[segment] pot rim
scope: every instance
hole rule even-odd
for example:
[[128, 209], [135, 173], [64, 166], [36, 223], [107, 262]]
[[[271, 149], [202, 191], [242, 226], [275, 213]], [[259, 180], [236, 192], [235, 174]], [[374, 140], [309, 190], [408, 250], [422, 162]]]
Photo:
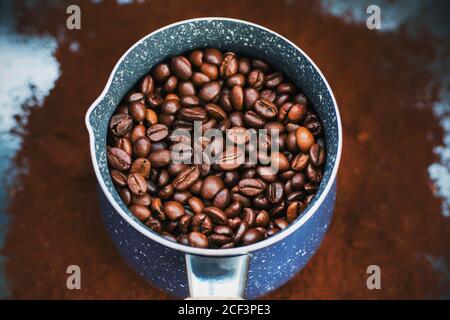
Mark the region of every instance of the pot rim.
[[[307, 54], [294, 43], [278, 33], [260, 25], [244, 20], [221, 17], [201, 17], [179, 21], [165, 26], [154, 31], [145, 36], [133, 44], [121, 57], [115, 65], [101, 94], [91, 105], [86, 113], [85, 120], [89, 135], [91, 156], [94, 169], [98, 182], [104, 194], [115, 210], [135, 229], [146, 237], [172, 249], [186, 253], [205, 256], [234, 256], [247, 254], [253, 251], [267, 247], [285, 238], [294, 232], [307, 222], [315, 213], [322, 204], [329, 192], [336, 178], [341, 156], [342, 148], [342, 125], [338, 106], [332, 90], [323, 74], [317, 66]], [[119, 66], [132, 50], [148, 38], [157, 33], [175, 26], [194, 22], [199, 21], [230, 21], [261, 29], [267, 32], [271, 33], [285, 41], [303, 55], [315, 69], [325, 84], [328, 91], [332, 99], [335, 109], [338, 133], [338, 146], [336, 155], [331, 174], [322, 193], [312, 206], [308, 208], [305, 214], [287, 228], [269, 238], [251, 245], [226, 249], [206, 249], [187, 246], [168, 240], [153, 232], [135, 220], [121, 208], [107, 188], [100, 171], [96, 155], [95, 142], [95, 136], [90, 121], [90, 116], [92, 112], [105, 96], [110, 88], [115, 74]]]

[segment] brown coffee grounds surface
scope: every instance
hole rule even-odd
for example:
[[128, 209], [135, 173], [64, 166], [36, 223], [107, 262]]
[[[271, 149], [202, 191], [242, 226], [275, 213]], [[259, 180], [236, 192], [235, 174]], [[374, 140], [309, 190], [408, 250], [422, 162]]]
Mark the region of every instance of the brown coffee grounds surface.
[[[42, 107], [32, 111], [26, 130], [23, 147], [17, 156], [18, 165], [25, 165], [29, 169], [18, 178], [22, 188], [13, 191], [9, 209], [11, 222], [3, 254], [7, 256], [7, 276], [12, 299], [167, 299], [171, 296], [154, 288], [127, 266], [115, 248], [104, 227], [99, 210], [95, 177], [91, 164], [84, 118], [86, 110], [101, 92], [116, 61], [138, 39], [160, 27], [183, 19], [206, 16], [224, 16], [249, 20], [277, 31], [300, 46], [320, 67], [334, 91], [341, 112], [344, 130], [344, 148], [338, 180], [338, 195], [334, 218], [323, 244], [307, 266], [287, 284], [264, 298], [273, 299], [357, 299], [438, 298], [450, 291], [449, 276], [434, 268], [427, 257], [441, 259], [448, 267], [450, 260], [450, 221], [440, 213], [440, 200], [434, 197], [426, 169], [435, 160], [432, 148], [442, 142], [442, 133], [430, 110], [438, 88], [430, 88], [431, 75], [425, 65], [435, 58], [432, 39], [427, 33], [411, 38], [400, 32], [396, 34], [370, 31], [363, 25], [345, 24], [341, 19], [324, 14], [317, 3], [306, 1], [239, 1], [234, 4], [221, 5], [214, 1], [180, 1], [167, 0], [120, 6], [109, 0], [95, 5], [91, 1], [79, 2], [82, 12], [82, 30], [69, 32], [65, 26], [67, 4], [55, 6], [48, 1], [32, 8], [18, 4], [20, 31], [26, 33], [51, 34], [59, 40], [59, 48], [56, 54], [63, 73]], [[80, 265], [82, 272], [82, 290], [67, 290], [66, 285], [66, 267], [72, 264]], [[368, 290], [366, 286], [366, 268], [373, 264], [380, 265], [382, 273], [382, 290]], [[68, 48], [73, 41], [79, 44], [79, 51], [72, 51]]]

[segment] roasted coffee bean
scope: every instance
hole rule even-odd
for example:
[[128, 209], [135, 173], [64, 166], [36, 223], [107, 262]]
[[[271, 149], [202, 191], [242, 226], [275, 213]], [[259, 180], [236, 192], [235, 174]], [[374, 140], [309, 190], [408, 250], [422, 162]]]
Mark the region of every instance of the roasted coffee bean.
[[278, 86], [278, 85], [282, 83], [283, 79], [283, 77], [281, 73], [274, 73], [267, 75], [267, 76], [265, 80], [265, 86], [269, 88], [273, 88]]
[[151, 164], [149, 160], [145, 158], [139, 158], [132, 162], [130, 169], [130, 173], [137, 173], [141, 174], [144, 178], [148, 178], [150, 172], [151, 166]]
[[274, 222], [276, 227], [282, 230], [286, 228], [287, 228], [289, 223], [284, 219], [282, 218], [277, 218], [279, 219], [275, 219]]
[[167, 166], [171, 161], [171, 153], [170, 151], [166, 149], [162, 149], [162, 150], [153, 151], [149, 154], [148, 159], [151, 162], [151, 166], [155, 168], [161, 168]]
[[157, 233], [160, 233], [162, 230], [162, 226], [161, 222], [157, 219], [152, 217], [150, 217], [145, 224], [147, 227]]
[[283, 153], [279, 152], [272, 152], [270, 159], [271, 167], [275, 169], [277, 169], [282, 172], [287, 170], [291, 167], [287, 158]]
[[322, 171], [318, 168], [315, 167], [311, 164], [309, 164], [306, 169], [306, 173], [309, 180], [314, 183], [319, 183], [322, 179]]
[[253, 198], [252, 202], [255, 209], [268, 209], [271, 205], [271, 204], [265, 195], [263, 193]]
[[248, 126], [259, 129], [264, 127], [266, 123], [266, 121], [260, 116], [255, 112], [250, 110], [250, 111], [245, 112], [243, 119], [245, 124]]
[[314, 137], [308, 129], [304, 127], [300, 127], [296, 130], [296, 134], [297, 144], [300, 150], [305, 153], [309, 151], [310, 147], [313, 145], [315, 140]]
[[182, 191], [186, 191], [187, 190], [199, 179], [200, 175], [200, 170], [196, 166], [194, 167], [189, 167], [178, 174], [173, 181], [173, 182], [175, 189]]
[[228, 220], [228, 218], [226, 214], [220, 209], [216, 207], [208, 207], [204, 209], [203, 212], [205, 214], [211, 218], [213, 222], [220, 224], [226, 224]]
[[264, 73], [260, 70], [257, 69], [250, 71], [247, 78], [247, 82], [249, 86], [253, 88], [258, 90], [261, 89], [264, 83], [265, 79]]
[[190, 122], [197, 121], [202, 121], [206, 119], [206, 112], [204, 108], [200, 107], [192, 107], [188, 108], [184, 108], [183, 107], [179, 113], [180, 118]]
[[214, 225], [210, 217], [203, 213], [199, 214], [196, 214], [192, 217], [191, 222], [192, 230], [198, 232], [200, 232], [204, 234], [209, 234], [213, 231]]
[[304, 192], [302, 191], [296, 191], [287, 195], [286, 200], [289, 202], [299, 201], [303, 199], [305, 196]]
[[198, 95], [200, 99], [206, 102], [212, 101], [216, 98], [217, 98], [220, 92], [221, 88], [220, 83], [216, 81], [211, 81], [202, 86], [200, 90]]
[[140, 173], [134, 172], [135, 173], [130, 173], [127, 180], [128, 187], [132, 193], [136, 195], [140, 195], [146, 192], [147, 192], [147, 183], [144, 178]]
[[127, 114], [123, 113], [118, 113], [111, 118], [109, 127], [111, 132], [117, 137], [121, 137], [128, 133], [131, 129], [133, 124], [133, 120], [131, 116]]
[[133, 147], [133, 155], [135, 155], [137, 157], [146, 157], [149, 153], [151, 149], [151, 145], [150, 140], [146, 137], [142, 137], [140, 138], [134, 142]]
[[202, 213], [205, 207], [205, 206], [202, 200], [196, 197], [191, 197], [188, 201], [189, 206], [195, 214], [199, 214]]
[[302, 189], [306, 182], [306, 178], [305, 175], [301, 172], [299, 172], [294, 175], [291, 180], [292, 187], [296, 190]]
[[127, 187], [120, 192], [120, 197], [125, 204], [126, 206], [130, 206], [131, 202], [131, 200], [132, 196], [130, 191]]
[[204, 106], [204, 108], [205, 110], [208, 115], [209, 116], [219, 121], [223, 120], [227, 118], [227, 115], [225, 111], [220, 107], [217, 104], [209, 103]]
[[203, 60], [207, 62], [218, 66], [221, 65], [222, 61], [223, 61], [222, 54], [218, 49], [214, 48], [206, 48], [203, 54]]
[[186, 57], [182, 56], [178, 56], [171, 59], [170, 67], [173, 73], [179, 78], [183, 80], [188, 80], [192, 75], [192, 67], [190, 62]]
[[185, 214], [185, 210], [183, 206], [179, 203], [174, 201], [169, 201], [164, 204], [164, 209], [163, 209], [165, 216], [169, 219], [173, 221], [175, 221], [179, 219]]
[[201, 73], [207, 76], [208, 80], [208, 81], [217, 80], [218, 78], [218, 70], [217, 66], [209, 63], [207, 63], [206, 62], [202, 64], [200, 68]]
[[136, 124], [138, 125], [134, 126], [132, 130], [131, 129], [130, 138], [129, 136], [131, 143], [132, 143], [136, 142], [139, 138], [144, 137], [145, 137], [146, 133], [146, 127], [142, 124]]
[[164, 211], [162, 202], [160, 198], [152, 198], [150, 208], [152, 212], [155, 217], [162, 221], [166, 220], [166, 217]]
[[233, 237], [233, 241], [235, 244], [239, 244], [241, 242], [244, 235], [246, 233], [249, 228], [248, 224], [246, 221], [242, 221], [238, 227]]
[[110, 148], [107, 153], [108, 162], [111, 167], [120, 171], [123, 171], [128, 170], [131, 164], [131, 159], [130, 155], [123, 150], [119, 148]]
[[142, 222], [145, 222], [149, 217], [150, 219], [151, 214], [150, 210], [146, 207], [141, 205], [131, 205], [129, 208], [130, 210], [136, 218]]
[[127, 176], [122, 172], [117, 170], [111, 169], [110, 172], [111, 178], [114, 184], [120, 187], [125, 187], [127, 184]]
[[190, 225], [192, 217], [191, 215], [185, 214], [180, 218], [178, 222], [178, 226], [179, 230], [183, 233], [187, 233], [189, 230]]
[[[181, 104], [179, 100], [171, 99], [165, 99], [163, 103], [160, 110], [164, 113], [167, 114], [174, 114], [178, 113], [181, 108]], [[153, 124], [156, 125], [158, 124]]]
[[275, 101], [276, 97], [276, 92], [273, 91], [269, 89], [267, 89], [260, 92], [260, 99], [264, 99], [269, 101], [273, 103]]
[[286, 219], [288, 223], [292, 223], [297, 217], [299, 213], [299, 202], [293, 202], [288, 205], [288, 206], [286, 214]]
[[268, 63], [262, 60], [258, 59], [253, 59], [252, 62], [253, 67], [259, 69], [263, 70], [264, 71], [268, 71], [269, 69], [270, 68]]
[[159, 190], [158, 196], [162, 199], [166, 200], [172, 197], [175, 191], [175, 189], [172, 183], [169, 184]]
[[289, 132], [286, 139], [286, 144], [287, 148], [290, 152], [297, 153], [298, 153], [299, 149], [297, 143], [296, 136], [295, 132]]
[[323, 147], [316, 143], [312, 145], [309, 151], [310, 162], [315, 166], [317, 167], [323, 165], [324, 163], [325, 158], [325, 154], [323, 148]]
[[270, 101], [267, 99], [261, 98], [257, 100], [256, 100], [254, 104], [254, 108], [257, 113], [262, 117], [266, 119], [271, 119], [275, 118], [278, 112], [276, 105], [274, 104]]
[[251, 228], [245, 232], [242, 238], [242, 242], [247, 245], [248, 245], [261, 241], [263, 238], [263, 234], [256, 228]]
[[207, 200], [211, 200], [215, 197], [217, 193], [225, 187], [223, 181], [220, 177], [214, 176], [209, 176], [204, 179], [201, 190], [201, 195], [203, 199]]
[[266, 194], [267, 198], [271, 203], [275, 204], [280, 202], [283, 198], [284, 194], [283, 186], [280, 182], [276, 182], [268, 185], [266, 190]]
[[158, 82], [162, 82], [166, 80], [170, 75], [170, 70], [168, 65], [164, 63], [161, 63], [156, 66], [153, 71], [153, 78]]
[[244, 57], [238, 59], [238, 72], [244, 74], [244, 75], [248, 74], [248, 73], [251, 69], [251, 63], [249, 59]]
[[[232, 237], [234, 233], [232, 228], [227, 225], [217, 225], [214, 229], [213, 233], [214, 232], [216, 234], [223, 235], [227, 236]], [[228, 224], [228, 221], [227, 222]]]
[[200, 248], [208, 248], [209, 244], [208, 238], [202, 233], [193, 231], [195, 232], [190, 232], [188, 236], [188, 241], [190, 246]]
[[122, 137], [123, 138], [119, 138], [115, 144], [115, 147], [119, 148], [125, 151], [127, 154], [132, 155], [132, 145], [130, 139]]
[[142, 93], [145, 94], [152, 92], [154, 91], [155, 86], [153, 78], [149, 75], [143, 77], [139, 85], [139, 88]]
[[286, 206], [286, 205], [285, 201], [283, 201], [273, 207], [272, 208], [270, 211], [270, 216], [273, 217], [277, 217], [285, 214]]
[[203, 51], [201, 50], [195, 50], [193, 51], [192, 51], [189, 57], [191, 64], [196, 67], [200, 67], [203, 62]]
[[227, 208], [224, 211], [228, 218], [234, 218], [239, 216], [241, 212], [242, 208], [241, 202], [235, 201]]
[[270, 220], [270, 216], [268, 212], [264, 210], [260, 210], [256, 216], [255, 221], [255, 226], [260, 227], [265, 227], [269, 224]]
[[131, 204], [145, 206], [145, 207], [149, 207], [151, 203], [151, 197], [148, 193], [144, 193], [140, 195], [132, 195], [131, 200]]
[[146, 113], [145, 120], [147, 121], [148, 125], [152, 125], [157, 123], [158, 121], [158, 117], [156, 113], [151, 109], [146, 109]]
[[223, 57], [219, 70], [220, 75], [224, 78], [228, 78], [232, 76], [237, 73], [238, 69], [238, 61], [235, 54], [231, 52], [228, 52], [223, 55]]
[[157, 108], [161, 106], [163, 102], [163, 98], [158, 94], [154, 92], [148, 94], [146, 100], [149, 106], [153, 108]]
[[195, 86], [200, 87], [212, 80], [205, 74], [201, 72], [194, 72], [191, 79], [192, 82]]
[[247, 222], [248, 226], [252, 227], [255, 224], [256, 214], [254, 210], [250, 208], [244, 208], [242, 217], [243, 221]]
[[155, 124], [150, 126], [147, 130], [147, 136], [152, 142], [156, 142], [160, 141], [164, 139], [169, 135], [169, 131], [167, 126], [163, 124]]
[[125, 103], [132, 103], [136, 101], [142, 101], [144, 97], [144, 94], [141, 92], [134, 92], [132, 91], [126, 96], [124, 100], [127, 102]]
[[229, 190], [230, 189], [224, 188], [215, 195], [213, 202], [213, 206], [217, 207], [223, 210], [230, 204], [231, 200], [231, 194]]
[[256, 101], [258, 100], [259, 96], [259, 91], [253, 88], [245, 88], [244, 91], [244, 103], [245, 107], [249, 110], [253, 108]]
[[258, 175], [264, 182], [268, 183], [272, 183], [276, 181], [278, 177], [277, 172], [276, 170], [269, 166], [258, 166], [256, 170], [256, 171]]
[[245, 153], [239, 149], [235, 148], [233, 149], [227, 149], [220, 157], [218, 162], [219, 166], [222, 170], [227, 171], [235, 170], [240, 167], [243, 163], [245, 159]]
[[295, 156], [291, 163], [291, 167], [293, 170], [298, 172], [304, 170], [308, 164], [309, 162], [309, 155], [304, 153], [302, 153]]
[[276, 227], [271, 227], [273, 228], [269, 228], [266, 233], [266, 236], [269, 237], [273, 236], [275, 234], [280, 231], [280, 229]]
[[238, 85], [235, 85], [231, 90], [230, 95], [231, 103], [235, 110], [239, 110], [239, 111], [243, 109], [244, 97], [244, 92], [242, 87]]
[[234, 201], [238, 201], [241, 205], [243, 207], [249, 207], [251, 202], [249, 198], [241, 194], [236, 192], [237, 193], [232, 193], [232, 200]]
[[[228, 78], [226, 82], [228, 87], [232, 88], [235, 86], [239, 86], [244, 87], [245, 83], [245, 76], [242, 74], [234, 74], [234, 75]], [[245, 97], [245, 92], [244, 95]]]
[[131, 102], [129, 109], [129, 111], [131, 116], [135, 121], [140, 122], [144, 120], [146, 115], [146, 108], [144, 104], [140, 101], [136, 101], [132, 103]]
[[186, 234], [181, 233], [176, 239], [177, 239], [177, 242], [183, 245], [189, 246], [188, 235]]
[[264, 182], [260, 179], [244, 179], [239, 182], [238, 186], [239, 192], [246, 196], [254, 197], [260, 194], [265, 190], [266, 186]]

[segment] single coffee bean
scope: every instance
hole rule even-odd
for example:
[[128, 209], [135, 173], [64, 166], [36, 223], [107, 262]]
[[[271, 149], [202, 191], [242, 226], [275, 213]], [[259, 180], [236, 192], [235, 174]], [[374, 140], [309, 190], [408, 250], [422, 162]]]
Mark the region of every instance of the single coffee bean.
[[198, 95], [200, 99], [206, 102], [212, 101], [216, 98], [217, 98], [220, 92], [221, 88], [219, 82], [215, 81], [211, 81], [202, 86], [200, 90]]
[[245, 88], [244, 91], [244, 106], [249, 110], [253, 108], [256, 101], [258, 100], [259, 96], [259, 91], [253, 88]]
[[238, 61], [235, 54], [231, 52], [226, 52], [223, 56], [222, 62], [220, 66], [219, 71], [220, 75], [224, 78], [228, 78], [232, 76], [237, 73], [238, 69]]
[[136, 101], [142, 101], [144, 97], [144, 94], [141, 92], [136, 92], [132, 91], [124, 98], [124, 102], [127, 103], [132, 103]]
[[147, 190], [147, 184], [145, 178], [139, 173], [132, 173], [128, 176], [127, 183], [129, 188], [131, 192], [135, 195], [140, 195], [146, 192]]
[[277, 227], [281, 230], [282, 230], [288, 227], [288, 223], [285, 219], [281, 218], [279, 218], [274, 220], [275, 226]]
[[158, 196], [162, 199], [167, 200], [172, 197], [175, 191], [175, 189], [172, 183], [169, 184], [159, 190]]
[[196, 197], [191, 197], [188, 201], [189, 206], [195, 214], [199, 214], [202, 213], [205, 207], [205, 206], [202, 200]]
[[170, 67], [172, 71], [177, 77], [183, 80], [188, 80], [192, 75], [192, 67], [190, 62], [186, 57], [182, 56], [178, 56], [171, 59]]
[[151, 162], [151, 166], [155, 168], [161, 168], [167, 166], [171, 161], [171, 153], [170, 151], [166, 149], [162, 149], [162, 150], [153, 151], [149, 154], [148, 159]]
[[299, 127], [296, 132], [296, 134], [297, 144], [300, 150], [305, 153], [309, 151], [310, 147], [314, 144], [314, 137], [308, 129], [304, 127]]
[[290, 109], [287, 115], [288, 119], [292, 122], [295, 123], [299, 123], [303, 118], [306, 112], [306, 108], [304, 105], [300, 104], [294, 104]]
[[158, 82], [162, 82], [166, 80], [170, 75], [170, 70], [168, 65], [164, 63], [161, 63], [156, 66], [153, 71], [153, 78]]
[[164, 204], [164, 213], [167, 218], [173, 221], [175, 221], [179, 219], [185, 214], [185, 210], [183, 206], [179, 203], [174, 201], [169, 201]]
[[270, 159], [271, 167], [275, 169], [276, 170], [277, 169], [282, 172], [287, 170], [291, 167], [287, 158], [283, 153], [279, 152], [272, 152]]
[[133, 124], [133, 120], [131, 116], [127, 114], [123, 113], [118, 113], [111, 118], [109, 127], [112, 134], [118, 137], [121, 137], [128, 133], [131, 129]]
[[208, 176], [203, 182], [201, 190], [201, 195], [203, 199], [207, 200], [211, 200], [215, 197], [217, 193], [225, 187], [223, 181], [220, 177], [214, 176]]
[[263, 234], [256, 228], [252, 228], [247, 231], [246, 231], [242, 237], [242, 242], [247, 245], [248, 245], [261, 241], [263, 238]]
[[203, 213], [199, 214], [195, 214], [192, 218], [191, 221], [192, 230], [196, 232], [200, 232], [204, 234], [209, 234], [213, 231], [214, 225], [210, 217]]
[[197, 121], [202, 121], [206, 119], [206, 112], [204, 108], [200, 107], [192, 107], [188, 108], [184, 108], [183, 107], [179, 113], [180, 118], [190, 122]]
[[139, 138], [144, 137], [146, 134], [146, 128], [143, 124], [139, 124], [135, 126], [134, 126], [130, 133], [130, 138], [129, 136], [131, 143], [132, 143], [136, 142]]
[[239, 192], [246, 196], [254, 197], [262, 193], [266, 187], [265, 183], [260, 179], [244, 179], [239, 182], [238, 186]]
[[256, 217], [256, 214], [254, 210], [250, 208], [244, 208], [242, 217], [243, 221], [246, 221], [249, 227], [250, 227], [254, 226]]
[[125, 151], [127, 154], [132, 155], [132, 145], [130, 139], [123, 137], [118, 139], [115, 145], [115, 147], [119, 148]]
[[217, 80], [218, 78], [218, 69], [216, 65], [205, 62], [200, 66], [200, 70], [202, 74], [206, 75], [208, 79], [208, 81]]
[[269, 66], [265, 61], [258, 59], [253, 59], [252, 62], [253, 67], [259, 69], [263, 70], [264, 71], [268, 71], [270, 67]]
[[220, 107], [217, 104], [209, 103], [204, 106], [204, 108], [205, 110], [208, 115], [209, 116], [219, 121], [223, 120], [227, 118], [227, 115], [225, 111]]
[[298, 190], [300, 190], [304, 186], [306, 182], [306, 178], [304, 174], [302, 172], [298, 172], [300, 173], [297, 173], [292, 177], [291, 182], [293, 189]]
[[134, 142], [133, 147], [133, 154], [137, 157], [146, 157], [149, 153], [151, 149], [151, 145], [150, 140], [146, 137], [142, 137], [140, 138]]
[[269, 201], [265, 195], [266, 194], [261, 194], [253, 198], [252, 203], [254, 208], [257, 209], [269, 209], [272, 204]]
[[[234, 201], [238, 201], [241, 205], [243, 207], [249, 207], [251, 203], [250, 199], [247, 197], [239, 193], [235, 192], [233, 192], [232, 195], [232, 200]], [[239, 187], [237, 186], [236, 186], [237, 188]]]
[[227, 208], [231, 201], [231, 194], [229, 190], [230, 189], [224, 188], [215, 195], [213, 202], [213, 206], [217, 207], [223, 210], [226, 208]]
[[125, 204], [126, 206], [130, 206], [131, 202], [132, 195], [131, 194], [130, 190], [128, 188], [124, 188], [120, 193], [120, 197]]
[[144, 178], [148, 178], [150, 172], [151, 166], [151, 164], [149, 160], [145, 158], [139, 158], [132, 162], [130, 169], [130, 173], [137, 173], [141, 174]]
[[242, 208], [242, 207], [239, 201], [234, 201], [231, 205], [226, 208], [225, 211], [224, 211], [228, 218], [234, 218], [239, 216], [241, 212]]
[[291, 164], [291, 168], [295, 171], [299, 172], [305, 169], [309, 162], [309, 155], [305, 153], [299, 153], [301, 154], [296, 155], [292, 161]]
[[169, 131], [167, 126], [163, 124], [155, 124], [150, 126], [147, 130], [147, 136], [152, 142], [156, 142], [160, 141], [164, 139], [169, 135]]
[[284, 215], [286, 209], [286, 205], [285, 201], [281, 201], [280, 203], [274, 206], [270, 209], [270, 216], [273, 217], [278, 217]]
[[232, 237], [234, 233], [232, 228], [227, 225], [217, 225], [214, 229], [213, 233], [223, 235], [227, 236]]
[[220, 169], [221, 169], [225, 171], [230, 171], [235, 170], [241, 166], [244, 163], [245, 159], [245, 153], [241, 150], [237, 148], [230, 149], [228, 148], [220, 157], [218, 162]]
[[157, 219], [152, 217], [150, 217], [145, 224], [151, 230], [157, 233], [160, 233], [162, 230], [162, 226], [161, 222]]
[[[244, 87], [245, 83], [245, 76], [242, 74], [235, 74], [228, 78], [226, 82], [228, 87], [232, 88], [235, 86], [239, 86]], [[244, 95], [245, 97], [245, 92]]]
[[203, 233], [197, 232], [193, 231], [195, 232], [190, 232], [188, 236], [188, 241], [190, 246], [200, 248], [208, 248], [209, 244], [208, 239]]
[[[161, 112], [165, 113], [166, 114], [174, 114], [178, 113], [181, 108], [181, 104], [179, 100], [171, 99], [165, 99], [161, 107]], [[156, 125], [158, 124], [153, 124]]]
[[127, 176], [122, 172], [117, 170], [111, 169], [110, 172], [111, 177], [114, 184], [120, 187], [125, 187], [127, 184]]
[[266, 119], [272, 119], [276, 117], [278, 112], [278, 110], [275, 104], [268, 100], [263, 98], [259, 98], [261, 99], [256, 100], [254, 104], [254, 108], [257, 113], [262, 117]]
[[322, 179], [322, 171], [318, 168], [315, 167], [311, 164], [309, 164], [306, 169], [306, 173], [309, 180], [314, 183], [318, 184]]
[[260, 99], [264, 99], [269, 101], [273, 104], [276, 98], [276, 92], [272, 91], [274, 90], [267, 89], [260, 92]]
[[236, 85], [231, 89], [230, 96], [231, 102], [235, 110], [239, 110], [239, 111], [243, 109], [244, 97], [244, 92], [242, 87], [238, 85]]
[[130, 155], [123, 150], [119, 148], [109, 148], [108, 152], [107, 153], [107, 157], [109, 165], [115, 169], [122, 171], [128, 170], [131, 164], [131, 159]]
[[304, 192], [300, 190], [291, 193], [287, 195], [286, 200], [289, 202], [299, 201], [303, 199], [305, 196]]
[[260, 116], [255, 112], [250, 110], [250, 111], [245, 112], [243, 119], [245, 124], [251, 127], [259, 129], [264, 128], [266, 121]]
[[272, 183], [276, 181], [278, 177], [277, 174], [276, 170], [269, 166], [258, 166], [256, 170], [256, 172], [258, 175], [264, 182], [268, 183]]
[[280, 182], [277, 182], [269, 184], [266, 190], [267, 199], [272, 203], [275, 204], [280, 202], [283, 198], [284, 194], [283, 186]]
[[140, 205], [147, 207], [149, 207], [151, 203], [151, 196], [147, 193], [143, 193], [145, 194], [137, 195], [132, 195], [131, 202], [131, 204]]
[[233, 241], [235, 244], [239, 244], [241, 242], [244, 235], [246, 233], [249, 228], [248, 224], [246, 221], [242, 221], [238, 227], [233, 237]]
[[140, 122], [144, 120], [146, 115], [146, 108], [144, 104], [140, 101], [135, 101], [130, 104], [129, 111], [131, 116], [135, 121]]
[[154, 91], [155, 85], [153, 78], [149, 75], [143, 77], [139, 85], [139, 88], [142, 93], [145, 94], [152, 92]]
[[151, 109], [146, 109], [146, 113], [145, 120], [147, 121], [148, 125], [152, 125], [157, 123], [158, 121], [158, 117], [156, 113]]
[[150, 219], [151, 214], [150, 210], [146, 207], [141, 205], [131, 205], [129, 209], [131, 209], [130, 210], [136, 218], [142, 222], [145, 222], [149, 217]]
[[189, 58], [192, 65], [196, 67], [200, 67], [203, 62], [203, 51], [201, 50], [195, 50], [193, 51], [192, 51]]
[[203, 212], [205, 214], [211, 218], [213, 222], [220, 224], [225, 224], [228, 222], [228, 218], [226, 214], [220, 209], [216, 207], [208, 207], [204, 209]]
[[188, 233], [192, 217], [191, 215], [186, 214], [180, 218], [178, 222], [178, 226], [179, 230], [183, 233]]
[[270, 216], [268, 212], [264, 210], [260, 210], [256, 216], [255, 221], [255, 226], [260, 227], [265, 227], [269, 224], [270, 218]]
[[262, 88], [263, 84], [264, 84], [265, 78], [263, 71], [259, 70], [260, 69], [257, 69], [250, 71], [247, 77], [247, 82], [249, 86], [253, 88], [258, 90]]
[[312, 145], [309, 151], [309, 155], [311, 163], [315, 166], [317, 167], [323, 165], [324, 163], [325, 158], [325, 154], [322, 146], [321, 146], [317, 143], [316, 143]]
[[249, 59], [244, 57], [242, 57], [238, 59], [238, 72], [243, 74], [245, 75], [249, 73], [251, 69], [251, 63]]
[[207, 62], [218, 66], [222, 64], [223, 58], [222, 59], [222, 54], [218, 49], [214, 48], [206, 48], [203, 54], [203, 60]]
[[269, 237], [273, 236], [275, 234], [280, 231], [280, 229], [276, 227], [271, 227], [273, 228], [269, 228], [266, 233], [266, 236]]
[[189, 167], [178, 174], [173, 181], [173, 182], [175, 189], [182, 191], [186, 191], [187, 190], [199, 179], [200, 175], [200, 171], [197, 166], [193, 167]]
[[268, 75], [265, 80], [265, 86], [269, 88], [273, 88], [276, 87], [282, 83], [283, 79], [283, 78], [282, 74], [277, 72], [278, 73], [273, 73]]

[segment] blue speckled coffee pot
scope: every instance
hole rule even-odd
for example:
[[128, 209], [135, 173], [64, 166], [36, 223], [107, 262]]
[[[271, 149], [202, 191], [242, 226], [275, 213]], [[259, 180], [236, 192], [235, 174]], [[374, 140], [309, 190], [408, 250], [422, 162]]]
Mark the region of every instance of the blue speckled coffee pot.
[[[255, 24], [244, 21], [224, 18], [202, 18], [179, 22], [160, 29], [139, 40], [122, 56], [114, 68], [104, 90], [86, 113], [86, 122], [90, 137], [90, 145], [93, 164], [98, 181], [101, 206], [105, 222], [113, 240], [124, 257], [135, 270], [154, 285], [180, 298], [193, 297], [219, 298], [224, 297], [253, 299], [265, 294], [285, 283], [305, 266], [318, 248], [330, 223], [336, 195], [336, 178], [342, 147], [342, 131], [339, 113], [333, 93], [321, 72], [308, 56], [294, 44], [277, 33]], [[108, 169], [106, 153], [106, 139], [109, 120], [122, 98], [132, 86], [158, 62], [176, 54], [198, 47], [217, 47], [225, 51], [229, 50], [267, 60], [290, 77], [303, 91], [312, 102], [323, 122], [327, 154], [324, 176], [316, 195], [306, 210], [289, 227], [270, 238], [248, 246], [228, 249], [204, 249], [189, 247], [166, 240], [147, 228], [133, 216], [121, 200], [112, 183]]]

